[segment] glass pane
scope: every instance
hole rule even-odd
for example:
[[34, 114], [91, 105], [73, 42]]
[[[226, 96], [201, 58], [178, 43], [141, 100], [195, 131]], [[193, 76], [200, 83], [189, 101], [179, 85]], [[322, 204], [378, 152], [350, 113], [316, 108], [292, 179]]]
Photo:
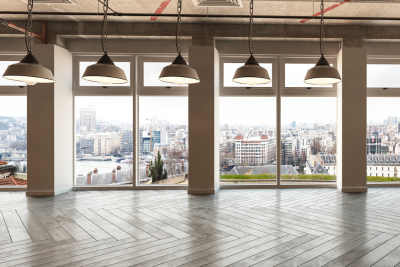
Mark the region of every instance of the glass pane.
[[400, 72], [400, 65], [396, 65], [392, 64], [388, 65], [380, 64], [367, 64], [367, 87], [390, 88], [400, 88], [400, 80], [398, 79], [398, 75]]
[[400, 123], [398, 115], [400, 112], [398, 105], [400, 99], [395, 97], [391, 98], [374, 97], [367, 97], [367, 175], [367, 182], [400, 182], [400, 143], [398, 138], [400, 133]]
[[320, 86], [316, 85], [312, 85], [304, 83], [304, 78], [306, 77], [307, 71], [311, 68], [315, 66], [315, 64], [295, 64], [289, 63], [291, 64], [285, 64], [285, 87], [332, 87], [332, 85]]
[[27, 185], [27, 100], [26, 96], [0, 96], [1, 107], [0, 112], [0, 186], [8, 186]]
[[156, 86], [165, 87], [172, 87], [170, 86], [178, 87], [176, 86], [182, 87], [186, 87], [189, 85], [178, 85], [170, 83], [163, 82], [158, 79], [164, 67], [171, 64], [171, 62], [144, 62], [144, 69], [143, 73], [144, 77], [143, 76], [144, 82], [144, 86], [149, 86], [158, 87]]
[[101, 96], [89, 97], [84, 96], [80, 97], [75, 97], [76, 143], [75, 185], [124, 185], [133, 183], [133, 174], [132, 170], [133, 166], [133, 101], [132, 97], [105, 97]]
[[139, 182], [141, 185], [152, 184], [162, 185], [181, 184], [188, 184], [188, 120], [188, 97], [139, 97]]
[[[79, 73], [80, 77], [79, 82], [79, 86], [102, 86], [101, 84], [94, 82], [89, 81], [82, 79], [82, 77], [85, 71], [88, 66], [97, 63], [95, 62], [79, 62]], [[115, 65], [123, 70], [128, 80], [128, 83], [122, 84], [113, 84], [109, 86], [130, 86], [130, 80], [131, 82], [130, 75], [130, 62], [114, 62]]]
[[[224, 75], [224, 87], [246, 87], [246, 85], [239, 84], [232, 81], [233, 78], [237, 68], [238, 68], [244, 65], [244, 63], [224, 63], [224, 71], [223, 69]], [[260, 66], [261, 66], [267, 70], [269, 75], [272, 81], [272, 63], [261, 63]], [[261, 85], [255, 85], [251, 87], [272, 87], [272, 82], [267, 84]]]
[[13, 81], [2, 77], [8, 66], [12, 64], [18, 63], [18, 61], [0, 61], [0, 86], [26, 86], [26, 84], [22, 82]]
[[292, 97], [283, 97], [281, 100], [281, 157], [282, 166], [281, 177], [281, 183], [312, 182], [336, 182], [336, 98], [332, 97], [304, 97], [300, 98]]
[[219, 137], [220, 183], [276, 183], [276, 97], [220, 97], [220, 135]]

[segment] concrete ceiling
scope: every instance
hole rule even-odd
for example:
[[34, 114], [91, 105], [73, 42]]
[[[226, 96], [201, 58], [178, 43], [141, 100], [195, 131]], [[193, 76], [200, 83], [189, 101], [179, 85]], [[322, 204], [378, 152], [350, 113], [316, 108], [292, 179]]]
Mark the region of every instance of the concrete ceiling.
[[[400, 18], [400, 1], [386, 0], [349, 0], [343, 1], [325, 0], [325, 8], [332, 8], [326, 14], [326, 16], [356, 17], [393, 17]], [[318, 0], [255, 0], [254, 7], [254, 15], [265, 15], [310, 16], [318, 12], [320, 4]], [[109, 0], [109, 6], [117, 12], [126, 13], [155, 13], [160, 6], [166, 5], [165, 9], [161, 12], [169, 14], [176, 14], [176, 0]], [[93, 13], [97, 12], [102, 13], [102, 5], [96, 0], [72, 0], [77, 4], [35, 4], [34, 11], [39, 12], [89, 12]], [[183, 14], [223, 14], [248, 15], [249, 11], [249, 1], [242, 0], [243, 8], [227, 8], [213, 7], [207, 8], [194, 6], [194, 0], [183, 0]], [[101, 21], [101, 16], [68, 16], [34, 15], [34, 21]], [[327, 20], [325, 24], [348, 25], [375, 25], [380, 26], [389, 25], [393, 26], [400, 25], [400, 21], [373, 21], [351, 20]], [[110, 22], [128, 22], [168, 23], [175, 22], [176, 18], [159, 17], [155, 20], [151, 20], [150, 17], [109, 17]], [[237, 24], [248, 23], [248, 19], [208, 18], [183, 18], [182, 23], [228, 23]], [[26, 0], [0, 0], [1, 11], [26, 11]], [[301, 24], [300, 20], [288, 19], [255, 19], [255, 23], [268, 24]], [[0, 14], [0, 18], [10, 21], [26, 20], [26, 15], [10, 15]], [[319, 20], [311, 20], [302, 23], [307, 24], [318, 24]]]

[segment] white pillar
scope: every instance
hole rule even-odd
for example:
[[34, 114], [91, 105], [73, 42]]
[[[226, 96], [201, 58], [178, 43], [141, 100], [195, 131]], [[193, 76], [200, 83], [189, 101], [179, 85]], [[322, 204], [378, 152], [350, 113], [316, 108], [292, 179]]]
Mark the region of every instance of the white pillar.
[[337, 165], [338, 169], [337, 176], [337, 188], [343, 192], [367, 192], [366, 177], [366, 152], [367, 102], [367, 55], [366, 48], [349, 48], [345, 47], [338, 53], [338, 69], [342, 77], [342, 83], [338, 83], [337, 92]]
[[218, 51], [212, 46], [191, 46], [189, 49], [189, 65], [197, 70], [201, 83], [189, 85], [189, 153], [190, 157], [189, 166], [189, 194], [211, 194], [216, 193], [219, 189], [219, 137], [219, 58]]
[[28, 86], [27, 93], [27, 126], [28, 176], [27, 195], [38, 196], [54, 195], [72, 190], [73, 182], [74, 143], [73, 134], [74, 134], [72, 82], [72, 56], [69, 51], [55, 45], [47, 44], [45, 45], [33, 45], [33, 51], [35, 56], [42, 65], [50, 69], [54, 75], [56, 83], [52, 84], [37, 84], [33, 86]]

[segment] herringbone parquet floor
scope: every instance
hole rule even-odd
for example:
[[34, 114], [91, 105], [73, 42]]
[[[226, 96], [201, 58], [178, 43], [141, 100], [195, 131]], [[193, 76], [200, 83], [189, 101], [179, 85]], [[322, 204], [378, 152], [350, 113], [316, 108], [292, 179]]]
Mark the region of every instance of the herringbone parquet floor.
[[39, 198], [27, 197], [21, 192], [0, 192], [0, 266], [184, 266], [380, 266], [400, 266], [400, 189], [376, 188], [369, 189], [368, 193], [352, 194], [341, 193], [334, 189], [233, 190], [223, 190], [215, 195], [188, 195], [185, 190], [167, 191], [76, 191], [53, 197]]

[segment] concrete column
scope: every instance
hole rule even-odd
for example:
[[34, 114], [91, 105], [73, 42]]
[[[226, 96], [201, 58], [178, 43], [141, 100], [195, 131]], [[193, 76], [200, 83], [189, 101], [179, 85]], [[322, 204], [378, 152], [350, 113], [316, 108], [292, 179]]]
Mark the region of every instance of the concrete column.
[[189, 169], [190, 176], [188, 194], [215, 194], [219, 189], [219, 174], [218, 165], [219, 155], [218, 151], [219, 121], [219, 57], [218, 52], [214, 46], [191, 46], [189, 49], [189, 61], [190, 66], [196, 69], [201, 81], [200, 83], [189, 85], [189, 152], [190, 156]]
[[35, 56], [43, 66], [47, 67], [53, 72], [56, 82], [53, 84], [37, 84], [33, 86], [29, 86], [27, 90], [27, 120], [28, 128], [27, 135], [28, 157], [28, 182], [26, 195], [35, 196], [39, 196], [54, 195], [66, 192], [72, 189], [73, 183], [73, 163], [74, 161], [73, 124], [72, 65], [72, 56], [68, 50], [59, 47], [55, 45], [45, 44], [47, 45], [33, 45], [33, 51]]
[[366, 151], [367, 103], [367, 53], [366, 48], [349, 48], [345, 47], [338, 53], [338, 69], [342, 77], [342, 83], [338, 83], [337, 92], [337, 165], [338, 169], [337, 176], [337, 188], [343, 192], [367, 192], [366, 177]]

